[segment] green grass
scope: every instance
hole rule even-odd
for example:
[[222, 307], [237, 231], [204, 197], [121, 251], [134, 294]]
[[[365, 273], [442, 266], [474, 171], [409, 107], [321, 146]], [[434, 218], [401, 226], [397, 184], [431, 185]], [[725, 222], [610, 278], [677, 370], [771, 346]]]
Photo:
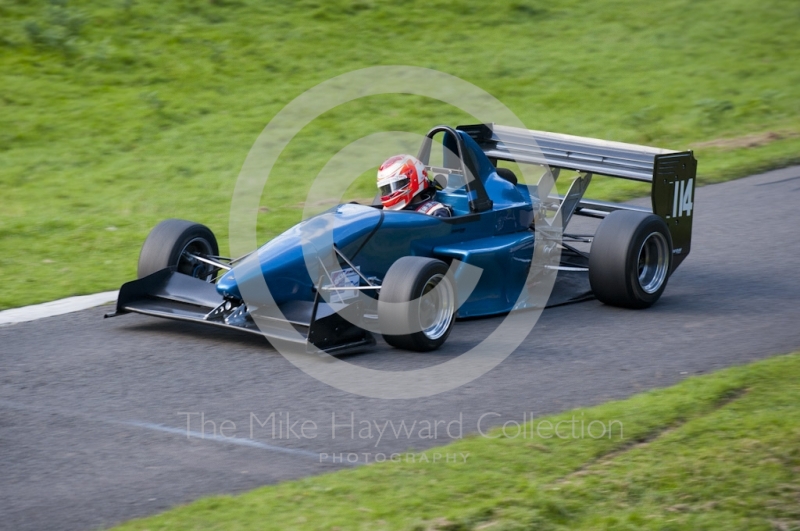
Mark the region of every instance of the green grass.
[[[514, 437], [515, 429], [496, 439], [473, 436], [424, 453], [430, 462], [420, 462], [420, 452], [411, 463], [403, 453], [400, 462], [376, 464], [262, 488], [237, 496], [213, 496], [156, 516], [126, 523], [115, 530], [215, 530], [284, 529], [313, 530], [358, 529], [523, 530], [613, 529], [712, 530], [791, 530], [800, 528], [800, 354], [793, 354], [686, 380], [674, 387], [650, 392], [624, 400], [532, 421], [545, 437]], [[611, 438], [571, 437], [566, 424], [562, 426], [559, 439], [546, 430], [546, 423], [572, 420], [616, 422]], [[466, 462], [432, 464], [435, 454], [469, 453]]]
[[[753, 148], [711, 147], [697, 149], [701, 182], [714, 182], [799, 160], [800, 69], [795, 65], [800, 47], [800, 7], [791, 0], [708, 0], [667, 0], [650, 5], [628, 0], [575, 1], [505, 0], [490, 2], [399, 0], [265, 2], [234, 0], [156, 2], [152, 0], [50, 0], [0, 0], [0, 284], [0, 308], [113, 288], [134, 276], [139, 247], [150, 228], [163, 218], [178, 217], [202, 221], [214, 229], [226, 250], [229, 202], [237, 174], [258, 133], [283, 106], [314, 85], [354, 69], [378, 65], [414, 65], [438, 69], [472, 82], [500, 99], [531, 128], [683, 149], [710, 140], [776, 131], [785, 137]], [[400, 95], [365, 98], [333, 109], [306, 127], [283, 155], [262, 199], [260, 238], [269, 238], [299, 220], [309, 183], [332, 154], [356, 139], [377, 131], [402, 130], [423, 133], [433, 124], [472, 121], [458, 110], [430, 99]], [[622, 199], [643, 193], [640, 187], [597, 187], [601, 197]], [[372, 196], [373, 181], [366, 174], [349, 190], [353, 197]]]

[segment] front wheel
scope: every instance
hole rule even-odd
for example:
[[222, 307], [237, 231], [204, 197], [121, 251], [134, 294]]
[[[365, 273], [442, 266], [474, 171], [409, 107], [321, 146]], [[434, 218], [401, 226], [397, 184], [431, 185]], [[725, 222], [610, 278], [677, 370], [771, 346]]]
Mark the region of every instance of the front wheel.
[[452, 283], [447, 276], [448, 267], [443, 261], [427, 258], [410, 256], [401, 258], [390, 267], [382, 283], [378, 303], [378, 312], [380, 327], [384, 338], [392, 347], [421, 352], [436, 350], [445, 342], [452, 328], [455, 318], [455, 291]]
[[212, 265], [197, 260], [194, 256], [215, 256], [219, 254], [217, 241], [212, 231], [202, 224], [176, 219], [169, 219], [163, 221], [153, 228], [145, 241], [141, 250], [138, 265], [138, 279], [169, 267], [175, 267], [177, 272], [208, 281], [213, 281], [216, 268]]
[[602, 221], [594, 237], [589, 258], [589, 278], [592, 290], [599, 301], [610, 305], [631, 308], [646, 308], [655, 303], [663, 293], [671, 271], [672, 249], [672, 240], [667, 226], [663, 219], [656, 215], [643, 212], [621, 210], [612, 212]]

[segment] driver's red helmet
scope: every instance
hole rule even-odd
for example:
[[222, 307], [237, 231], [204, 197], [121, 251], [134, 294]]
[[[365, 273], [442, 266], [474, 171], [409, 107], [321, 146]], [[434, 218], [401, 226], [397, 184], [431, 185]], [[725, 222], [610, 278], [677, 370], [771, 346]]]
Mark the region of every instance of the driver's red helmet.
[[392, 210], [399, 210], [404, 208], [412, 201], [413, 197], [428, 187], [429, 183], [424, 165], [419, 159], [410, 155], [397, 155], [388, 159], [380, 166], [377, 176], [377, 184], [384, 208]]

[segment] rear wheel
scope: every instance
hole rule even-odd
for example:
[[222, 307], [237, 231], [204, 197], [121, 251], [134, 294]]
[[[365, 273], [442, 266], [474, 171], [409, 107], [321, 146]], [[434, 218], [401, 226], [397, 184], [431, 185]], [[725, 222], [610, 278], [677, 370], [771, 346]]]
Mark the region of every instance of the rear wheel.
[[632, 308], [646, 308], [655, 303], [663, 293], [670, 273], [672, 254], [672, 241], [667, 225], [659, 216], [643, 212], [627, 211], [613, 211], [602, 221], [594, 237], [589, 258], [589, 280], [593, 291], [598, 300], [609, 305]]
[[188, 221], [175, 219], [169, 219], [161, 222], [151, 231], [144, 243], [140, 254], [137, 273], [139, 278], [143, 277], [168, 267], [176, 267], [177, 272], [208, 281], [213, 281], [216, 270], [214, 266], [197, 260], [194, 256], [215, 256], [219, 254], [217, 241], [212, 231], [204, 225]]
[[455, 291], [452, 283], [446, 275], [448, 268], [445, 263], [434, 259], [419, 257], [403, 257], [396, 261], [390, 268], [383, 281], [378, 302], [378, 315], [382, 334], [387, 343], [397, 348], [421, 352], [435, 350], [445, 342], [452, 328], [455, 318]]

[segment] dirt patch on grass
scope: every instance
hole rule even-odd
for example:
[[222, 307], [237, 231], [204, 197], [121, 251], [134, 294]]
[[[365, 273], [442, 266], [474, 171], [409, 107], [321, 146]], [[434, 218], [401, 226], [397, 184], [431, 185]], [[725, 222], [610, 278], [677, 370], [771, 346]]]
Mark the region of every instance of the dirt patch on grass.
[[[631, 441], [623, 446], [589, 461], [576, 470], [556, 480], [553, 485], [569, 484], [573, 479], [593, 473], [592, 468], [599, 466], [607, 466], [617, 457], [632, 450], [648, 446], [654, 441], [675, 432], [691, 419], [682, 419], [675, 422], [655, 429], [650, 433]], [[708, 415], [719, 410], [742, 397], [749, 392], [748, 388], [732, 389], [725, 394], [716, 402], [711, 410], [702, 415]]]
[[722, 138], [693, 144], [693, 148], [699, 149], [706, 148], [717, 148], [729, 150], [736, 149], [757, 147], [765, 145], [778, 140], [800, 136], [799, 132], [787, 132], [767, 131], [769, 132], [756, 133], [734, 138]]

